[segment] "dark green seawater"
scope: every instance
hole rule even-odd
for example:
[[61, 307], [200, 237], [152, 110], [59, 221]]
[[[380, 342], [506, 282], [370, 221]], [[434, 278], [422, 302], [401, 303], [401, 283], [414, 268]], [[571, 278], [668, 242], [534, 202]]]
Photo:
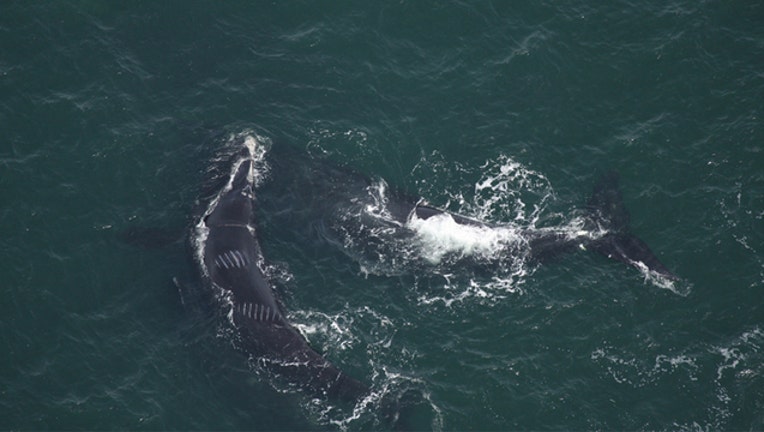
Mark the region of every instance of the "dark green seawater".
[[[458, 265], [399, 271], [373, 271], [351, 250], [302, 236], [303, 226], [261, 211], [259, 237], [285, 307], [318, 351], [378, 392], [418, 395], [402, 415], [407, 428], [427, 430], [763, 430], [764, 421], [764, 5], [759, 1], [585, 1], [565, 2], [456, 1], [336, 2], [217, 2], [3, 1], [0, 9], [0, 429], [128, 430], [363, 430], [388, 428], [372, 405], [353, 411], [287, 388], [234, 348], [216, 320], [184, 309], [172, 277], [194, 284], [197, 273], [187, 241], [158, 241], [188, 233], [209, 195], [209, 179], [234, 134], [255, 133], [269, 143], [271, 152], [289, 148], [309, 163], [339, 164], [446, 207], [497, 222], [564, 224], [585, 203], [598, 172], [617, 169], [633, 229], [682, 280], [666, 285], [632, 268], [580, 250], [546, 265], [474, 270]], [[120, 240], [133, 227], [152, 229], [158, 244], [148, 248]], [[279, 198], [265, 180], [259, 199], [273, 203]]]

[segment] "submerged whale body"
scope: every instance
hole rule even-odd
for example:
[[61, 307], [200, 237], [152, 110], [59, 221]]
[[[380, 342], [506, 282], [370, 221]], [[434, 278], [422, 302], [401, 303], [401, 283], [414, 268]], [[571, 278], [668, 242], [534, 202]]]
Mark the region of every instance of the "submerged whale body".
[[[269, 198], [263, 201], [262, 210], [275, 220], [290, 226], [305, 226], [310, 234], [336, 246], [355, 259], [361, 261], [364, 268], [374, 267], [374, 262], [387, 259], [384, 265], [404, 267], [402, 271], [420, 271], [425, 266], [438, 263], [450, 254], [476, 262], [489, 262], [517, 259], [544, 263], [571, 251], [588, 250], [637, 268], [669, 281], [680, 279], [660, 261], [647, 244], [631, 232], [628, 213], [623, 203], [616, 172], [608, 172], [597, 180], [577, 226], [539, 228], [511, 223], [490, 223], [432, 206], [424, 199], [390, 187], [382, 179], [373, 180], [350, 169], [335, 165], [292, 149], [274, 147], [268, 155], [270, 177], [261, 192]], [[400, 268], [389, 272], [397, 275]], [[428, 247], [420, 247], [426, 241]]]
[[268, 280], [260, 268], [263, 258], [253, 225], [254, 197], [254, 159], [250, 148], [234, 166], [231, 178], [228, 184], [213, 201], [197, 226], [198, 238], [201, 242], [199, 261], [205, 276], [217, 291], [233, 325], [238, 331], [243, 348], [262, 359], [281, 376], [293, 384], [317, 394], [348, 401], [357, 401], [370, 391], [364, 384], [345, 374], [310, 347], [304, 337], [289, 323]]

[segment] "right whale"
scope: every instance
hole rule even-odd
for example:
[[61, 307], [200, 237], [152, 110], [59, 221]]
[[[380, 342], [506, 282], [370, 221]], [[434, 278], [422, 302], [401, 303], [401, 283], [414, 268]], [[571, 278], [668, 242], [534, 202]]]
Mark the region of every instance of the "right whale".
[[217, 194], [196, 226], [194, 241], [197, 245], [197, 257], [204, 277], [214, 289], [226, 314], [238, 332], [241, 345], [250, 353], [265, 361], [290, 382], [314, 393], [336, 399], [357, 402], [366, 396], [370, 390], [366, 385], [344, 373], [312, 348], [304, 337], [287, 319], [268, 279], [261, 268], [264, 260], [256, 234], [254, 211], [255, 150], [259, 143], [253, 139], [248, 139], [239, 159], [234, 163], [228, 184]]
[[[384, 180], [370, 178], [350, 169], [284, 146], [273, 147], [266, 156], [270, 168], [269, 179], [262, 187], [262, 193], [270, 198], [262, 203], [262, 211], [271, 215], [278, 224], [284, 224], [283, 218], [293, 219], [287, 225], [308, 227], [309, 234], [336, 246], [361, 263], [365, 270], [374, 267], [374, 262], [385, 256], [385, 264], [406, 262], [417, 271], [426, 271], [426, 265], [441, 264], [441, 257], [459, 262], [464, 259], [491, 264], [498, 260], [517, 259], [543, 263], [574, 250], [589, 250], [634, 267], [668, 281], [676, 281], [680, 278], [661, 262], [646, 243], [631, 232], [628, 213], [623, 203], [617, 172], [610, 171], [600, 176], [596, 181], [589, 199], [580, 210], [576, 223], [554, 227], [523, 226], [514, 222], [506, 223], [486, 222], [432, 205], [424, 199], [388, 185]], [[436, 252], [416, 247], [424, 241], [435, 245]]]
[[[639, 269], [645, 269], [669, 280], [679, 280], [678, 276], [669, 270], [655, 255], [646, 243], [630, 231], [629, 222], [630, 217], [624, 206], [618, 183], [618, 174], [614, 171], [609, 171], [598, 179], [594, 187], [593, 192], [585, 207], [586, 212], [583, 229], [572, 233], [568, 230], [542, 229], [526, 229], [521, 231], [528, 246], [530, 259], [542, 262], [575, 249], [592, 250], [611, 259], [616, 260]], [[425, 221], [431, 218], [447, 218], [457, 224], [492, 229], [502, 225], [489, 224], [431, 206], [422, 201], [407, 205], [405, 201], [399, 201], [388, 207], [394, 209], [390, 214], [404, 226], [414, 219]]]

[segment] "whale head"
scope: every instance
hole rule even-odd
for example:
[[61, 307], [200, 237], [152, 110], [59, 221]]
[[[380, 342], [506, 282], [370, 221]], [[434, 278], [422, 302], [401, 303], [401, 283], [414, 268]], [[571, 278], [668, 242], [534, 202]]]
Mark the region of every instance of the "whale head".
[[241, 162], [236, 169], [229, 188], [224, 191], [219, 198], [217, 203], [205, 218], [205, 223], [208, 227], [228, 225], [248, 225], [251, 220], [253, 212], [253, 160], [247, 159]]

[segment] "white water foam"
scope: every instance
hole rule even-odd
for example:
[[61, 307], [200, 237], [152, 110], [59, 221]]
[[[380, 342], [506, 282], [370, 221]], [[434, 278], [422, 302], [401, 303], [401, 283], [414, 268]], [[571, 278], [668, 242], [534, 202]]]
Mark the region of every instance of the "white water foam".
[[[712, 348], [712, 351], [721, 356], [722, 360], [716, 371], [717, 380], [722, 380], [726, 370], [735, 371], [741, 363], [747, 362], [751, 356], [761, 357], [761, 354], [755, 355], [764, 351], [764, 331], [757, 327], [749, 331], [744, 332], [727, 346], [717, 346]], [[761, 374], [764, 370], [759, 361], [757, 365], [758, 372], [748, 369], [742, 371], [738, 371], [738, 375], [742, 375], [749, 376]]]
[[500, 277], [494, 276], [487, 280], [482, 280], [478, 281], [472, 278], [465, 283], [453, 283], [448, 279], [444, 287], [446, 294], [431, 295], [433, 294], [423, 294], [417, 297], [417, 303], [421, 305], [430, 305], [441, 304], [447, 308], [451, 308], [456, 304], [471, 301], [488, 301], [492, 303], [498, 300], [502, 300], [509, 294], [523, 294], [522, 285], [527, 274], [524, 266], [519, 266], [513, 273]]
[[[390, 348], [398, 326], [386, 315], [367, 306], [355, 308], [346, 307], [340, 312], [333, 314], [310, 310], [298, 310], [290, 312], [289, 319], [310, 343], [331, 358], [342, 357], [345, 351], [362, 348], [367, 352], [372, 384], [370, 393], [356, 403], [350, 411], [320, 398], [309, 399], [303, 405], [309, 416], [315, 418], [318, 423], [332, 425], [340, 430], [377, 429], [381, 427], [390, 427], [384, 423], [390, 420], [382, 418], [390, 400], [395, 399], [405, 392], [413, 390], [422, 396], [424, 403], [428, 404], [433, 416], [432, 430], [442, 430], [443, 422], [442, 410], [433, 402], [425, 382], [418, 378], [409, 376], [399, 371], [393, 373], [389, 364], [410, 361], [406, 352], [392, 352]], [[364, 332], [358, 328], [369, 327], [368, 331]], [[365, 335], [363, 340], [359, 335], [362, 331]]]
[[400, 225], [391, 215], [387, 207], [389, 200], [387, 192], [388, 190], [388, 183], [383, 179], [378, 179], [369, 186], [367, 190], [371, 202], [366, 205], [363, 211], [367, 214], [371, 216], [394, 226], [398, 226]]
[[482, 176], [480, 180], [475, 183], [474, 190], [475, 196], [473, 208], [478, 211], [474, 213], [477, 218], [490, 218], [496, 215], [507, 216], [514, 215], [513, 221], [535, 226], [548, 201], [556, 197], [548, 179], [542, 174], [527, 167], [505, 155], [501, 155], [495, 160], [487, 161], [480, 167]]
[[650, 270], [642, 261], [632, 261], [632, 263], [641, 273], [644, 279], [644, 283], [652, 285], [664, 289], [666, 289], [682, 297], [687, 297], [692, 290], [692, 286], [689, 282], [672, 280], [664, 276], [657, 272]]
[[604, 363], [608, 373], [614, 381], [620, 384], [627, 384], [633, 387], [638, 388], [654, 384], [668, 375], [683, 370], [690, 381], [697, 381], [698, 366], [694, 357], [686, 354], [677, 354], [673, 355], [657, 354], [651, 362], [620, 354], [611, 353], [611, 348], [606, 347], [597, 349], [591, 354], [591, 359], [597, 363]]
[[688, 347], [680, 352], [671, 354], [646, 355], [640, 350], [634, 353], [619, 352], [611, 346], [606, 345], [593, 351], [590, 358], [596, 364], [602, 366], [616, 383], [634, 388], [666, 386], [671, 388], [690, 389], [695, 388], [697, 383], [704, 384], [712, 381], [714, 390], [713, 394], [699, 395], [701, 405], [705, 411], [705, 416], [699, 412], [690, 422], [675, 421], [674, 426], [680, 430], [726, 430], [728, 421], [740, 407], [742, 401], [729, 395], [739, 393], [741, 389], [749, 388], [764, 377], [764, 362], [762, 358], [764, 354], [764, 331], [757, 326], [719, 344], [709, 345], [703, 343]]
[[[384, 418], [389, 414], [399, 414], [388, 412], [390, 408], [387, 404], [405, 393], [415, 392], [421, 397], [421, 401], [427, 405], [432, 415], [430, 430], [437, 431], [443, 430], [444, 421], [443, 410], [433, 401], [431, 393], [427, 388], [427, 383], [421, 379], [398, 372], [394, 372], [385, 366], [375, 367], [372, 379], [374, 385], [371, 392], [362, 400], [357, 403], [350, 414], [342, 414], [334, 406], [328, 405], [319, 399], [313, 399], [305, 408], [318, 414], [319, 422], [323, 424], [330, 424], [342, 431], [355, 430], [372, 430], [381, 428], [386, 429], [392, 425], [388, 422], [400, 419]], [[374, 364], [373, 360], [369, 362]]]
[[315, 311], [301, 310], [289, 314], [290, 321], [293, 325], [308, 341], [312, 341], [312, 346], [316, 346], [316, 339], [322, 339], [319, 346], [323, 346], [322, 351], [326, 351], [327, 346], [337, 351], [345, 351], [355, 346], [359, 343], [359, 339], [353, 332], [354, 315], [348, 311], [333, 315]]
[[421, 255], [429, 262], [434, 265], [439, 264], [444, 256], [450, 254], [456, 254], [461, 257], [472, 256], [488, 259], [493, 258], [510, 244], [522, 244], [524, 240], [517, 230], [509, 227], [496, 228], [458, 224], [450, 214], [441, 214], [425, 219], [420, 219], [413, 213], [405, 226], [415, 232]]

